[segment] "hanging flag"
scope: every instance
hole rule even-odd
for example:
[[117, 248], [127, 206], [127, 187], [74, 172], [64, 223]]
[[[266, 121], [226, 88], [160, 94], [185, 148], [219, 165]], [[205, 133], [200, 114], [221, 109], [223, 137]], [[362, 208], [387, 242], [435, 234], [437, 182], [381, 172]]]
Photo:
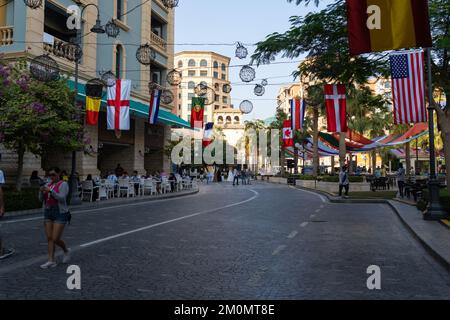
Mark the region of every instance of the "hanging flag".
[[285, 122], [284, 120], [283, 131], [283, 142], [284, 148], [293, 147], [294, 147], [294, 133], [291, 127], [292, 123], [290, 120], [286, 120]]
[[428, 0], [347, 0], [348, 28], [350, 51], [351, 55], [356, 55], [365, 53], [416, 47], [432, 47], [432, 42], [430, 29], [428, 4]]
[[337, 85], [325, 85], [325, 95], [327, 115], [328, 132], [347, 132], [348, 128], [347, 126], [346, 111], [346, 90], [345, 85], [339, 84]]
[[192, 97], [191, 126], [192, 128], [196, 128], [203, 129], [204, 123], [204, 116], [205, 102], [205, 98], [195, 97], [193, 99]]
[[214, 127], [214, 123], [207, 123], [204, 130], [203, 145], [205, 147], [209, 146], [212, 142], [213, 132]]
[[86, 97], [86, 124], [94, 126], [98, 125], [98, 120], [101, 103], [101, 99], [103, 92], [103, 85], [101, 82], [97, 82], [95, 79], [88, 82], [85, 87]]
[[153, 125], [157, 123], [159, 115], [161, 96], [162, 91], [158, 89], [156, 89], [151, 91], [150, 105], [149, 110], [149, 124]]
[[306, 109], [305, 101], [302, 99], [293, 99], [290, 101], [291, 105], [291, 114], [292, 128], [294, 131], [297, 130], [302, 130], [304, 126], [305, 113]]
[[108, 130], [130, 130], [130, 104], [131, 84], [131, 80], [125, 80], [117, 79], [115, 85], [108, 88], [107, 113], [107, 120]]
[[415, 50], [411, 51], [391, 53], [390, 58], [393, 102], [394, 108], [394, 121], [395, 125], [402, 124], [419, 123], [427, 121], [427, 111], [425, 101], [424, 66], [424, 54], [423, 50]]

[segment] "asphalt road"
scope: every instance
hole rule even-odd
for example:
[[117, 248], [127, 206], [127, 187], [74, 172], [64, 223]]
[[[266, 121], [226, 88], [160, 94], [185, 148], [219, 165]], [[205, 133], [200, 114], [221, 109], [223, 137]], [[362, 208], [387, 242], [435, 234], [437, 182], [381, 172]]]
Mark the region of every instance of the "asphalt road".
[[[251, 186], [233, 187], [227, 184], [202, 186], [198, 195], [175, 199], [89, 211], [75, 215], [72, 225], [68, 227], [65, 238], [74, 252], [71, 264], [80, 266], [82, 289], [70, 291], [67, 287], [67, 266], [61, 264], [53, 270], [40, 270], [39, 265], [46, 261], [46, 244], [41, 218], [24, 218], [4, 221], [2, 230], [5, 240], [17, 250], [15, 257], [0, 262], [0, 299], [297, 299], [450, 299], [450, 274], [426, 252], [404, 227], [389, 207], [383, 205], [347, 204], [330, 204], [318, 195], [282, 186], [261, 183]], [[374, 264], [381, 268], [381, 290], [368, 290], [367, 285], [367, 268]]]

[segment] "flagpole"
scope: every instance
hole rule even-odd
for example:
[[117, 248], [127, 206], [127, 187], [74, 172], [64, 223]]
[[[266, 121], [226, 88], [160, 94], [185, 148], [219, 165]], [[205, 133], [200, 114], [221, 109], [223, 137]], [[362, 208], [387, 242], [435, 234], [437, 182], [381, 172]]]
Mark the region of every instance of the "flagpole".
[[427, 48], [428, 72], [428, 87], [429, 103], [428, 107], [429, 123], [429, 135], [430, 157], [430, 168], [429, 185], [428, 185], [430, 197], [430, 201], [429, 206], [424, 216], [424, 219], [430, 221], [438, 221], [446, 218], [447, 216], [443, 211], [442, 207], [440, 203], [440, 184], [437, 179], [436, 170], [435, 137], [434, 124], [433, 89], [432, 86], [432, 67], [431, 48]]

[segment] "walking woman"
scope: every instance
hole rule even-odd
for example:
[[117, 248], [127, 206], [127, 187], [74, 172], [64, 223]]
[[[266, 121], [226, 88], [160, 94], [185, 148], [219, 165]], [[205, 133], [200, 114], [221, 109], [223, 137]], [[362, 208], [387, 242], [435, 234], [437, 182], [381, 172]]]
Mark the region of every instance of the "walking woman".
[[69, 188], [68, 184], [60, 179], [60, 170], [57, 168], [53, 168], [49, 170], [50, 181], [46, 186], [41, 187], [39, 196], [40, 200], [44, 202], [45, 224], [45, 228], [48, 244], [48, 260], [45, 264], [41, 265], [42, 270], [56, 267], [57, 264], [55, 258], [55, 246], [59, 246], [64, 252], [63, 263], [68, 263], [70, 259], [70, 251], [63, 240], [61, 239], [66, 225], [69, 221], [69, 212], [66, 200], [69, 192]]

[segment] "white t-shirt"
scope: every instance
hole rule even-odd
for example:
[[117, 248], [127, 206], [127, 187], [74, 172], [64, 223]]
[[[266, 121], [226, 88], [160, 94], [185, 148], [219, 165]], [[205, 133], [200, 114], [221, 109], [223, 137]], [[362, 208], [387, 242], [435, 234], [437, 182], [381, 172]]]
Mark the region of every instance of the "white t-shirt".
[[5, 184], [5, 180], [4, 175], [2, 170], [0, 170], [0, 185], [1, 185]]

